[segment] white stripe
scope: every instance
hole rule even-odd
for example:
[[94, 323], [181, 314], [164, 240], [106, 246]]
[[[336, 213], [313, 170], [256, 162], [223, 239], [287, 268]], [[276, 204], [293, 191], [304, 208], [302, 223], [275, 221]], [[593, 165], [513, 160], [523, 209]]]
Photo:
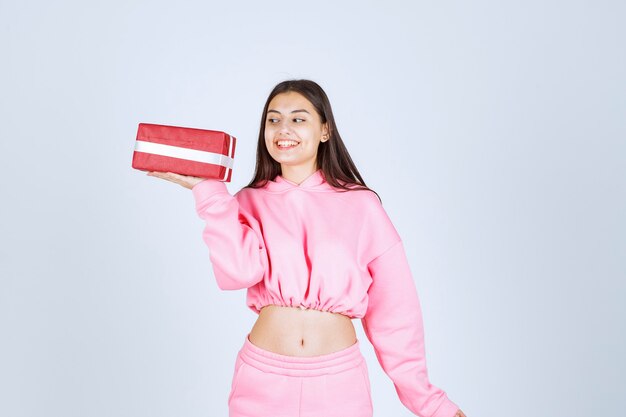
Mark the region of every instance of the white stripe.
[[[177, 158], [223, 166], [227, 168], [226, 171], [228, 174], [228, 169], [232, 169], [234, 160], [230, 151], [228, 156], [222, 154], [186, 148], [162, 144], [138, 140], [135, 142], [135, 151], [140, 152]], [[231, 149], [232, 147], [232, 139], [231, 141]]]
[[[229, 139], [229, 147], [228, 156], [232, 159], [234, 159], [233, 150], [233, 137], [227, 134]], [[222, 181], [226, 181], [226, 178], [227, 180], [229, 174], [229, 170], [232, 169], [232, 163], [231, 166], [226, 169], [224, 173], [224, 177], [223, 177]]]

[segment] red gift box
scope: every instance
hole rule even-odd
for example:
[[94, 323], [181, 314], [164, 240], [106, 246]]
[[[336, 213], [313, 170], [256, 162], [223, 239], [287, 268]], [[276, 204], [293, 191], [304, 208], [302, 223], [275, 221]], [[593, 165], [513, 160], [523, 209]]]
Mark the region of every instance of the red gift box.
[[144, 171], [172, 172], [184, 175], [218, 179], [225, 182], [230, 182], [233, 168], [236, 138], [224, 132], [211, 130], [144, 123], [139, 123], [132, 162], [132, 168]]

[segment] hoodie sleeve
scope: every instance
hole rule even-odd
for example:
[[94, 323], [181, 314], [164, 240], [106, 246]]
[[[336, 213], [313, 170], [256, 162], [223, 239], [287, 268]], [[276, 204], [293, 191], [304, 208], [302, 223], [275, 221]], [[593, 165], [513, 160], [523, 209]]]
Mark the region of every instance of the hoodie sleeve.
[[247, 288], [256, 284], [262, 280], [268, 265], [267, 254], [259, 222], [248, 212], [241, 207], [237, 198], [229, 193], [224, 182], [216, 179], [207, 179], [193, 186], [192, 191], [198, 216], [205, 221], [202, 237], [209, 250], [209, 256], [217, 283], [218, 287], [223, 290], [234, 290]]
[[449, 399], [444, 391], [430, 383], [427, 370], [423, 324], [420, 302], [402, 241], [380, 204], [376, 219], [371, 219], [370, 224], [378, 230], [380, 239], [391, 243], [366, 265], [372, 280], [368, 293], [368, 307], [364, 316], [361, 320], [364, 332], [374, 348], [377, 359], [384, 371], [392, 381], [400, 400], [411, 412], [420, 417], [454, 417], [459, 407]]

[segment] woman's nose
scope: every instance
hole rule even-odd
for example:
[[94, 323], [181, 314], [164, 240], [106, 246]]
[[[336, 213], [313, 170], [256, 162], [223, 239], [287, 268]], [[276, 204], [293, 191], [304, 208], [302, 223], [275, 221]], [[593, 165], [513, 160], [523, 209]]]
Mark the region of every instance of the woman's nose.
[[285, 121], [281, 121], [279, 124], [279, 131], [283, 133], [287, 133], [291, 130], [287, 122]]

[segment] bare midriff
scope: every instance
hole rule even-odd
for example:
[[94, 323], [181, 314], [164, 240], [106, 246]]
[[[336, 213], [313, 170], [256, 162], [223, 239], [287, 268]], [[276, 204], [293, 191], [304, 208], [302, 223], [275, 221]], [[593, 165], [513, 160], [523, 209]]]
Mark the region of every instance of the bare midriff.
[[288, 307], [273, 305], [269, 305], [262, 308], [256, 322], [250, 331], [249, 338], [251, 343], [263, 349], [279, 354], [293, 356], [316, 356], [336, 352], [351, 346], [356, 342], [356, 334], [354, 326], [350, 317], [341, 314], [297, 307]]

